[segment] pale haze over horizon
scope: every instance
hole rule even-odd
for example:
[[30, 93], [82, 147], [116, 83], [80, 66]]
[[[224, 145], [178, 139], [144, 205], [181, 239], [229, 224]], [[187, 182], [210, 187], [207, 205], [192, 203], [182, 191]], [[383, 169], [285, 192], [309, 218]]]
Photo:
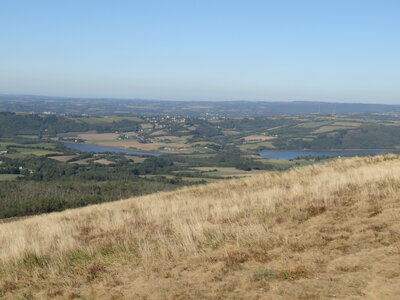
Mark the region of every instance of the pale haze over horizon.
[[136, 98], [184, 100], [328, 101], [400, 104], [400, 1], [340, 0], [333, 1], [283, 0], [204, 0], [112, 1], [94, 0], [42, 1], [2, 0], [0, 10], [0, 94], [29, 94], [76, 97]]

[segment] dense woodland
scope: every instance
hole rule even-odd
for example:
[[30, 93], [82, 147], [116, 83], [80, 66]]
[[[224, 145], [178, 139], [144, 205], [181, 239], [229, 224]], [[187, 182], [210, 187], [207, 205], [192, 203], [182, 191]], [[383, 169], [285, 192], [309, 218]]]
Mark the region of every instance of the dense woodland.
[[40, 138], [44, 136], [55, 136], [59, 133], [74, 132], [83, 132], [93, 130], [100, 132], [129, 131], [136, 131], [138, 128], [138, 122], [127, 120], [123, 120], [114, 122], [98, 124], [92, 124], [90, 122], [85, 122], [80, 119], [68, 118], [63, 116], [30, 114], [19, 114], [7, 112], [0, 112], [0, 137], [11, 137], [19, 135], [35, 135]]
[[[171, 161], [165, 158], [151, 157], [139, 164], [127, 161], [122, 155], [109, 154], [107, 158], [116, 162], [111, 165], [104, 165], [95, 163], [87, 164], [70, 164], [60, 163], [46, 157], [38, 157], [33, 155], [22, 158], [14, 159], [3, 157], [0, 167], [0, 174], [18, 174], [17, 180], [12, 182], [0, 181], [0, 218], [19, 216], [57, 211], [69, 208], [77, 207], [151, 193], [163, 190], [171, 190], [186, 185], [202, 183], [202, 181], [185, 182], [178, 179], [171, 179], [161, 176], [153, 180], [142, 178], [138, 175], [149, 174], [163, 174], [168, 173], [174, 169]], [[90, 158], [93, 154], [87, 153], [78, 158]]]

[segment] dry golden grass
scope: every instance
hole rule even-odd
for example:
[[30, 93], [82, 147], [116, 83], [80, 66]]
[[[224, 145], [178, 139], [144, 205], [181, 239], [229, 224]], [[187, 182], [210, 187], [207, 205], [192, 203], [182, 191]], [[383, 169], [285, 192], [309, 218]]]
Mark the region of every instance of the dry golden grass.
[[392, 155], [370, 158], [355, 158], [301, 168], [282, 173], [271, 173], [183, 189], [173, 192], [161, 193], [110, 203], [29, 218], [0, 225], [0, 296], [6, 299], [25, 298], [50, 299], [256, 299], [324, 299], [332, 298], [349, 299], [397, 299], [400, 292], [400, 157]]

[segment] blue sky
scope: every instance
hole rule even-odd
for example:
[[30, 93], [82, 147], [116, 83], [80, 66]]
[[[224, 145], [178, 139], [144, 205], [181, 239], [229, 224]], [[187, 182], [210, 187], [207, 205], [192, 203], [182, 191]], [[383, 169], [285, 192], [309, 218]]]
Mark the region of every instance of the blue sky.
[[106, 97], [191, 100], [245, 100], [286, 101], [299, 100], [351, 102], [400, 103], [400, 1], [378, 0], [320, 0], [316, 1], [302, 0], [157, 0], [128, 1], [118, 0], [48, 0], [0, 0], [0, 93], [15, 93], [63, 96]]

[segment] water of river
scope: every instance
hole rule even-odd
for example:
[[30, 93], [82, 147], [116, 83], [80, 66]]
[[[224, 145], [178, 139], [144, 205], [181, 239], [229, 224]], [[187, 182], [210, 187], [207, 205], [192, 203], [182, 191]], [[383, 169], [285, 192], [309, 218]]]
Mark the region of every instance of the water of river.
[[88, 152], [101, 153], [107, 152], [120, 153], [136, 155], [160, 156], [162, 154], [158, 153], [150, 152], [145, 152], [132, 150], [119, 148], [103, 146], [93, 144], [73, 143], [63, 143], [63, 145], [67, 147], [72, 149], [77, 150], [84, 152]]
[[[281, 159], [285, 160], [292, 159], [305, 156], [312, 156], [316, 157], [321, 156], [331, 156], [329, 157], [341, 156], [373, 155], [389, 153], [394, 151], [388, 150], [302, 150], [304, 151], [296, 150], [266, 150], [259, 152], [259, 155], [264, 158], [277, 159]], [[77, 150], [84, 152], [93, 152], [98, 153], [109, 152], [130, 154], [135, 155], [139, 155], [160, 156], [160, 153], [138, 151], [126, 149], [111, 147], [97, 145], [93, 144], [73, 143], [63, 143], [64, 146]]]
[[307, 150], [301, 151], [297, 150], [266, 150], [259, 152], [259, 155], [264, 158], [277, 159], [281, 159], [285, 160], [292, 159], [305, 156], [312, 156], [316, 157], [321, 156], [328, 156], [332, 157], [339, 156], [345, 156], [368, 155], [373, 155], [389, 153], [394, 151], [388, 150]]

